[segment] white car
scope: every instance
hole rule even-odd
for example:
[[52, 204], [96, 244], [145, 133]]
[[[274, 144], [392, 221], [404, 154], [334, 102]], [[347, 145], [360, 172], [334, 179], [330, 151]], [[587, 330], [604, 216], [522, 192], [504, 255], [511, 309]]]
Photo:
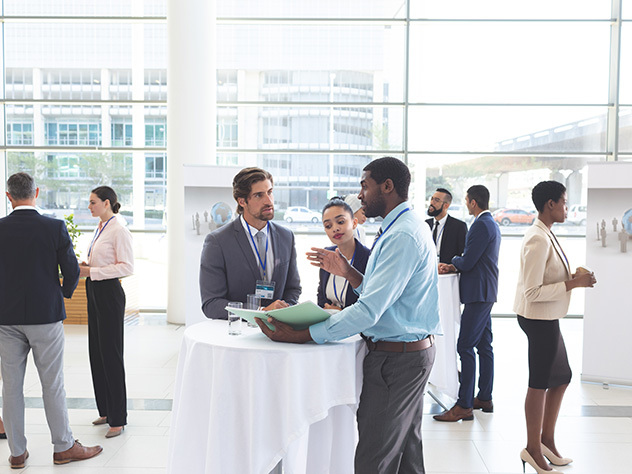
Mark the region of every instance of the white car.
[[296, 206], [290, 207], [285, 211], [284, 217], [285, 221], [289, 223], [296, 222], [308, 222], [317, 223], [321, 221], [321, 214], [302, 206]]
[[586, 225], [587, 209], [586, 205], [574, 205], [569, 208], [567, 219], [567, 222], [572, 223], [578, 225]]

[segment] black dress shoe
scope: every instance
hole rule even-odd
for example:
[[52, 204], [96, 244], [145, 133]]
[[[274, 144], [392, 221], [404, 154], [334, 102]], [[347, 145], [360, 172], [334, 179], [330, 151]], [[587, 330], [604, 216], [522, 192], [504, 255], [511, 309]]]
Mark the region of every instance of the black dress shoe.
[[483, 412], [488, 413], [493, 413], [494, 409], [492, 400], [487, 401], [481, 400], [475, 397], [473, 401], [473, 409], [481, 409]]
[[6, 433], [0, 433], [0, 439], [7, 439], [7, 437]]

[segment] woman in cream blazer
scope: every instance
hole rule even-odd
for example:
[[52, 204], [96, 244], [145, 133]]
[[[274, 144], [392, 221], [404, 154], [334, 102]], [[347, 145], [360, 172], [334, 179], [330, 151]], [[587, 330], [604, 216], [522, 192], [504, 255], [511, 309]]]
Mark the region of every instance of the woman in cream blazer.
[[565, 391], [571, 379], [571, 372], [563, 339], [559, 327], [559, 319], [567, 315], [571, 290], [578, 287], [592, 287], [596, 282], [594, 275], [580, 268], [572, 275], [568, 260], [556, 237], [551, 230], [552, 224], [565, 222], [567, 210], [566, 188], [560, 183], [553, 181], [544, 181], [535, 186], [532, 192], [532, 199], [539, 214], [532, 227], [526, 232], [521, 249], [520, 270], [514, 305], [519, 324], [527, 336], [529, 344], [529, 384], [525, 404], [525, 411], [527, 430], [527, 447], [519, 454], [524, 466], [527, 462], [539, 473], [555, 474], [560, 472], [551, 469], [544, 457], [548, 458], [551, 464], [559, 466], [571, 463], [572, 459], [560, 456], [555, 444], [555, 426]]

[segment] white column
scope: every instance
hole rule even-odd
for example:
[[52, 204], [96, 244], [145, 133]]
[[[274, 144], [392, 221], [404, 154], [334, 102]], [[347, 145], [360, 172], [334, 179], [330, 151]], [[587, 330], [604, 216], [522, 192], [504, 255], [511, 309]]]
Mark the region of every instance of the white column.
[[[132, 100], [141, 102], [144, 98], [144, 23], [132, 23]], [[143, 151], [132, 151], [133, 169], [133, 227], [138, 228], [144, 228], [145, 221], [144, 216], [145, 204], [145, 160]], [[134, 148], [141, 149], [145, 146], [144, 121], [144, 105], [135, 103], [132, 107], [132, 142]], [[143, 16], [143, 0], [134, 0], [132, 6], [132, 15], [137, 16]]]
[[167, 317], [169, 322], [185, 324], [185, 282], [197, 282], [197, 275], [185, 275], [185, 233], [183, 164], [204, 164], [215, 163], [216, 89], [215, 43], [216, 25], [216, 9], [215, 0], [168, 0], [167, 20], [168, 34], [168, 64], [167, 79], [168, 95], [167, 136], [167, 225], [168, 247], [168, 292]]

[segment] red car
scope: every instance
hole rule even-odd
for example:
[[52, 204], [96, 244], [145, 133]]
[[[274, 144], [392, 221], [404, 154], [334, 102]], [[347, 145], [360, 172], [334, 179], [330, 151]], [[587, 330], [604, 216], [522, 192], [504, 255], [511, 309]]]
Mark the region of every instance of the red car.
[[500, 209], [493, 212], [493, 216], [495, 221], [504, 226], [507, 226], [511, 224], [525, 224], [529, 225], [533, 224], [536, 216], [530, 212], [520, 209], [513, 209], [507, 208], [505, 209]]

